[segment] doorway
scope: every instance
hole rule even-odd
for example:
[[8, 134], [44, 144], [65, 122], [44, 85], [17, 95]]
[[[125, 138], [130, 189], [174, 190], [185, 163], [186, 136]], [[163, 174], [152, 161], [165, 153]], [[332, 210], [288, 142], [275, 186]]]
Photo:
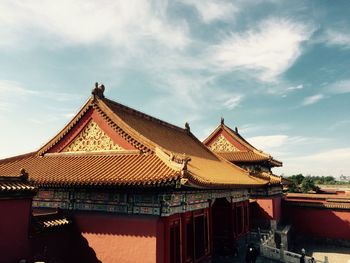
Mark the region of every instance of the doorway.
[[213, 246], [213, 250], [214, 254], [221, 255], [227, 255], [233, 253], [233, 230], [232, 225], [233, 225], [231, 209], [231, 203], [225, 198], [217, 198], [212, 206], [212, 224]]

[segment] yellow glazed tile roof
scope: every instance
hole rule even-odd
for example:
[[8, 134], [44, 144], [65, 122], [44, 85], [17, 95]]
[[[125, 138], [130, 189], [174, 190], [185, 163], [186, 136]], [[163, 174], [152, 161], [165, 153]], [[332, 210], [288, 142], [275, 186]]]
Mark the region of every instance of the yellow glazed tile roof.
[[280, 167], [283, 163], [275, 159], [270, 155], [262, 151], [257, 149], [242, 137], [238, 132], [238, 130], [234, 131], [222, 122], [203, 142], [207, 147], [212, 141], [221, 131], [225, 131], [232, 139], [234, 141], [246, 150], [234, 151], [216, 152], [224, 158], [232, 162], [255, 162], [268, 161], [271, 165]]
[[[22, 167], [26, 168], [32, 181], [39, 185], [115, 185], [126, 186], [130, 185], [157, 186], [175, 181], [193, 187], [207, 188], [234, 187], [257, 187], [267, 184], [266, 180], [250, 176], [248, 172], [232, 164], [223, 158], [212, 152], [204, 145], [190, 132], [189, 128], [183, 129], [160, 120], [128, 107], [100, 96], [94, 95], [87, 102], [75, 117], [49, 142], [36, 152], [29, 154], [8, 159], [0, 160], [0, 175], [14, 174]], [[87, 113], [91, 111], [95, 112], [112, 130], [136, 149], [133, 153], [109, 152], [68, 153], [54, 152], [55, 147], [63, 140], [74, 139], [69, 134], [82, 120]]]

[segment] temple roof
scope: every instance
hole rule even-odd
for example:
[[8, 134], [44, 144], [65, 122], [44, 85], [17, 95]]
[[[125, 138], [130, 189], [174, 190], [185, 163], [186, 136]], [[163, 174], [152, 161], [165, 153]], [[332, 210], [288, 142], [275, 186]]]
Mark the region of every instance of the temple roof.
[[220, 124], [203, 142], [203, 143], [219, 155], [229, 161], [235, 163], [251, 163], [268, 162], [271, 167], [277, 166], [278, 167], [282, 166], [282, 162], [275, 159], [270, 155], [262, 151], [257, 149], [242, 137], [239, 133], [237, 127], [234, 132], [234, 130], [224, 124], [223, 118]]
[[104, 97], [102, 87], [97, 85], [91, 97], [73, 119], [52, 139], [36, 152], [11, 158], [0, 160], [0, 175], [12, 174], [22, 167], [27, 169], [33, 182], [38, 185], [87, 185], [152, 186], [157, 186], [173, 184], [200, 188], [245, 187], [256, 187], [268, 184], [266, 180], [250, 176], [248, 172], [234, 165], [205, 147], [191, 132], [188, 123], [184, 129], [168, 123], [108, 99]]
[[252, 176], [266, 180], [272, 185], [283, 184], [283, 177], [275, 175], [270, 172], [265, 172], [261, 171], [259, 172], [251, 172], [251, 174]]
[[37, 192], [37, 188], [28, 182], [28, 177], [26, 171], [22, 169], [23, 170], [18, 169], [22, 174], [18, 176], [0, 176], [0, 196], [18, 196], [29, 195], [33, 195]]

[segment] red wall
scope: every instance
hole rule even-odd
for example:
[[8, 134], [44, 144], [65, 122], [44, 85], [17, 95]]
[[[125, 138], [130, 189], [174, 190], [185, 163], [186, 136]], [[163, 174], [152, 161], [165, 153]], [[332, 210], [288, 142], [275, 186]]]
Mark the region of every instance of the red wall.
[[285, 220], [293, 225], [293, 227], [297, 233], [305, 235], [321, 237], [340, 239], [350, 240], [350, 210], [342, 210], [320, 209], [308, 207], [304, 207], [283, 205], [283, 216]]
[[250, 204], [250, 219], [253, 226], [253, 227], [268, 228], [270, 227], [270, 220], [276, 220], [278, 224], [281, 217], [281, 196], [276, 196], [278, 197], [262, 198], [256, 199], [256, 202]]
[[29, 224], [31, 209], [31, 199], [13, 199], [11, 200], [0, 200], [0, 214], [1, 218], [0, 229], [0, 248], [1, 252], [0, 257], [0, 263], [6, 263], [17, 262], [21, 259], [28, 258], [29, 254], [29, 247], [28, 236]]
[[273, 201], [273, 219], [277, 221], [278, 222], [281, 218], [281, 197], [276, 197], [272, 199]]
[[132, 263], [137, 262], [150, 263], [163, 262], [164, 254], [164, 228], [163, 223], [160, 218], [151, 216], [123, 216], [83, 213], [75, 214], [75, 221], [79, 230], [87, 241], [92, 250], [96, 253], [97, 259], [104, 263], [114, 262], [123, 263]]

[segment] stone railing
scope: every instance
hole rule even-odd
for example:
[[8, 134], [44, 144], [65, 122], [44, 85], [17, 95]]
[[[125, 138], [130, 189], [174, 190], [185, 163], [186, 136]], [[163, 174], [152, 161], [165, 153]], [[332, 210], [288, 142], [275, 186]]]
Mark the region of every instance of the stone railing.
[[[280, 248], [276, 248], [275, 243], [274, 237], [274, 233], [275, 232], [271, 231], [267, 234], [263, 236], [260, 241], [261, 241], [260, 246], [260, 255], [270, 259], [277, 260], [281, 262], [290, 263], [300, 263], [301, 254], [294, 253], [289, 251], [285, 250], [283, 245], [282, 242]], [[324, 261], [315, 260], [314, 262], [321, 263], [329, 263], [328, 258], [326, 255]], [[311, 257], [305, 256], [305, 263], [311, 262]]]

